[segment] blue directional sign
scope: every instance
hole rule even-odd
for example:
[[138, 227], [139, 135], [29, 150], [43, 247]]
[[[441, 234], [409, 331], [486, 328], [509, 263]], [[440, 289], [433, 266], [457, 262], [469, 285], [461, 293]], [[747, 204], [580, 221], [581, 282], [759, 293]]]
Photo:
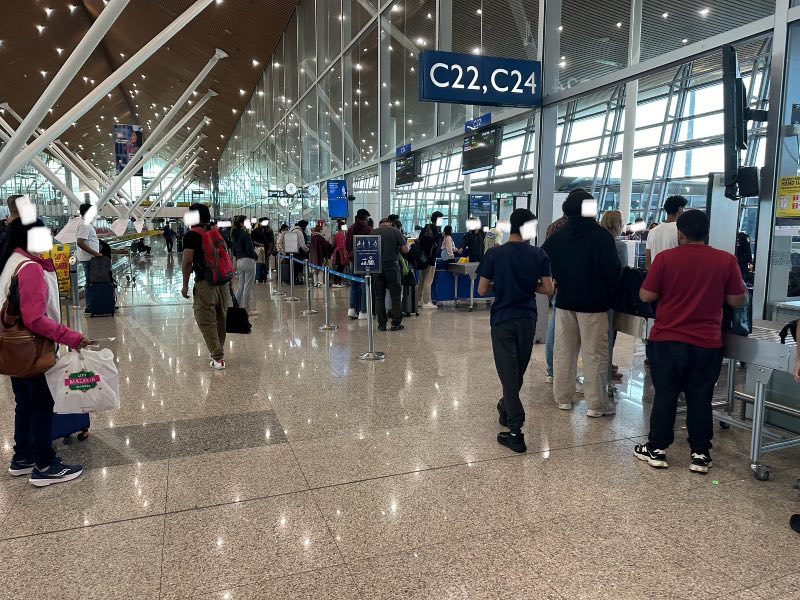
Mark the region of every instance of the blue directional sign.
[[397, 148], [396, 151], [396, 157], [401, 157], [411, 153], [412, 149], [412, 145], [411, 144], [407, 144], [405, 145]]
[[327, 184], [328, 194], [328, 199], [341, 199], [346, 200], [348, 195], [347, 186], [347, 182], [344, 180], [328, 180]]
[[382, 269], [380, 235], [356, 235], [354, 238], [354, 270], [357, 274], [380, 273]]
[[542, 96], [541, 87], [541, 62], [436, 51], [424, 51], [420, 53], [419, 86], [419, 98], [423, 101], [500, 106], [533, 107], [541, 105]]
[[469, 120], [465, 122], [465, 133], [471, 133], [488, 126], [492, 123], [492, 117], [491, 113], [487, 113], [475, 119]]

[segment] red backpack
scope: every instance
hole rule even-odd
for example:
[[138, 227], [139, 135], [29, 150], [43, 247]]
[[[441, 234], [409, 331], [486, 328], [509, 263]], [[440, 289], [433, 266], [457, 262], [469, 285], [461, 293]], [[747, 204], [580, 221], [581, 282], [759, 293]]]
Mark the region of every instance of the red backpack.
[[202, 227], [196, 227], [191, 230], [201, 236], [205, 267], [204, 272], [205, 280], [214, 286], [218, 286], [226, 284], [232, 280], [234, 272], [234, 268], [225, 240], [217, 227], [213, 227], [207, 230]]

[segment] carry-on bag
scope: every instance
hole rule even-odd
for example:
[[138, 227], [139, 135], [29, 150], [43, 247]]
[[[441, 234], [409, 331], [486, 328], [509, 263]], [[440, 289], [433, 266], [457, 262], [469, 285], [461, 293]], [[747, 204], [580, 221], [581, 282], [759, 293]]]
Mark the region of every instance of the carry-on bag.
[[111, 283], [90, 283], [86, 288], [86, 305], [90, 316], [114, 316], [115, 310], [115, 286]]
[[120, 405], [118, 371], [111, 349], [103, 349], [99, 351], [83, 350], [79, 352], [71, 352], [61, 357], [53, 368], [45, 374], [48, 385], [54, 400], [54, 413], [65, 414], [90, 413], [118, 409]]
[[231, 291], [233, 306], [229, 307], [227, 311], [226, 326], [226, 332], [233, 334], [251, 334], [252, 326], [249, 320], [248, 312], [244, 307], [240, 307], [236, 298], [235, 294]]
[[256, 282], [267, 282], [267, 264], [259, 261], [256, 265]]
[[70, 443], [72, 434], [77, 434], [77, 439], [81, 441], [85, 440], [89, 436], [90, 420], [90, 416], [87, 412], [77, 414], [54, 414], [52, 420], [52, 432], [51, 436], [54, 441], [60, 439], [66, 443]]

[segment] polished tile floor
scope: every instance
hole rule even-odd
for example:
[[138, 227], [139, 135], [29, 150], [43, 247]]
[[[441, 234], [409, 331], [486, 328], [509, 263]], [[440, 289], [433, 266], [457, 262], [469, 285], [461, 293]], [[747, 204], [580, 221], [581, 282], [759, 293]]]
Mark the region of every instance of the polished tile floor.
[[[718, 430], [711, 476], [691, 475], [682, 422], [668, 471], [655, 471], [631, 456], [632, 445], [646, 434], [652, 388], [642, 364], [643, 346], [621, 335], [616, 358], [625, 374], [615, 418], [587, 419], [584, 403], [568, 414], [557, 409], [545, 380], [543, 346], [536, 347], [525, 387], [527, 456], [515, 455], [495, 443], [498, 384], [491, 357], [488, 312], [428, 311], [406, 320], [405, 332], [376, 334], [376, 348], [388, 354], [384, 364], [358, 362], [367, 345], [366, 322], [346, 320], [347, 289], [336, 290], [332, 303], [337, 332], [318, 332], [323, 316], [303, 317], [304, 302], [287, 304], [266, 285], [257, 285], [253, 335], [229, 337], [226, 373], [212, 372], [188, 302], [179, 297], [180, 265], [162, 255], [140, 263], [136, 289], [123, 282], [118, 317], [83, 321], [87, 332], [117, 354], [121, 376], [122, 408], [93, 416], [90, 440], [56, 445], [64, 458], [84, 463], [88, 471], [77, 481], [40, 490], [0, 474], [0, 598], [201, 599], [511, 599], [787, 599], [800, 597], [800, 538], [788, 528], [789, 515], [800, 510], [793, 484], [800, 476], [800, 452], [789, 450], [767, 456], [774, 480], [760, 484], [749, 474], [746, 431]], [[0, 455], [10, 460], [14, 404], [6, 379], [0, 385]], [[313, 292], [317, 309], [322, 309], [320, 290]]]

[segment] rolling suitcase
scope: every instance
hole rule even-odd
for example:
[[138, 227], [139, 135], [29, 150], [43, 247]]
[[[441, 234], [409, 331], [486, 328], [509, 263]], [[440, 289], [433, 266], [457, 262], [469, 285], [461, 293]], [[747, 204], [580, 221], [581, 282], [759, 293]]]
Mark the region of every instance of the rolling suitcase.
[[263, 283], [267, 281], [267, 263], [257, 262], [256, 265], [256, 282]]
[[289, 285], [290, 281], [290, 269], [288, 261], [280, 263], [280, 273], [281, 283], [286, 284], [284, 285]]
[[58, 439], [63, 439], [64, 443], [70, 443], [72, 440], [71, 435], [76, 434], [79, 441], [85, 440], [89, 435], [90, 419], [89, 414], [82, 413], [80, 414], [54, 414], [52, 420], [52, 438], [54, 441]]
[[113, 283], [92, 283], [86, 287], [86, 305], [88, 314], [93, 317], [98, 316], [114, 316], [115, 310], [115, 287]]
[[403, 288], [402, 307], [404, 316], [408, 317], [412, 315], [419, 316], [419, 310], [417, 306], [417, 299], [416, 295], [417, 287], [416, 285], [409, 286], [404, 284]]

